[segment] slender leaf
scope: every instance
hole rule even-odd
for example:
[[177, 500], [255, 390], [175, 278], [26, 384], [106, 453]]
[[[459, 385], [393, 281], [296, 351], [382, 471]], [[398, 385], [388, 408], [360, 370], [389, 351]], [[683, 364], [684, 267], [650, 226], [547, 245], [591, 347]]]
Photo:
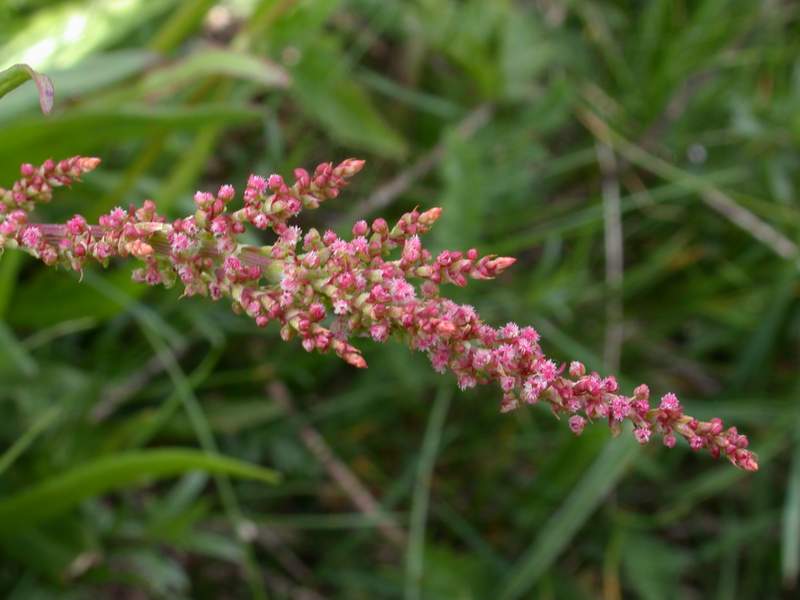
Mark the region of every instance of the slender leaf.
[[214, 454], [188, 449], [157, 449], [122, 453], [96, 459], [49, 478], [25, 490], [0, 500], [0, 532], [5, 533], [37, 524], [67, 511], [85, 499], [114, 490], [133, 486], [193, 470], [201, 470], [274, 484], [279, 480], [278, 474], [270, 469]]
[[40, 108], [43, 113], [47, 114], [52, 110], [54, 98], [54, 90], [52, 82], [47, 76], [36, 71], [28, 65], [24, 64], [18, 64], [0, 72], [0, 98], [21, 85], [30, 78], [33, 81], [37, 89]]

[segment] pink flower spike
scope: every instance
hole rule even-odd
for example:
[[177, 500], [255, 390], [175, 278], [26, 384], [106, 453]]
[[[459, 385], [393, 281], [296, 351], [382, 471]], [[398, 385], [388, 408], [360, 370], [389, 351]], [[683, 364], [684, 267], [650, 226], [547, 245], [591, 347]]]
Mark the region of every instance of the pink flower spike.
[[[391, 229], [383, 218], [354, 223], [350, 241], [331, 231], [303, 233], [291, 220], [299, 212], [336, 197], [365, 163], [356, 159], [318, 165], [313, 173], [295, 168], [291, 187], [278, 174], [265, 179], [254, 174], [248, 179], [241, 208], [227, 212], [236, 195], [233, 186], [222, 185], [216, 194], [196, 192], [194, 213], [173, 221], [160, 214], [149, 199], [139, 208], [115, 208], [91, 226], [78, 214], [63, 224], [29, 224], [28, 213], [51, 198], [53, 189], [73, 183], [99, 163], [99, 159], [76, 157], [20, 167], [21, 178], [9, 189], [0, 188], [0, 246], [20, 247], [46, 264], [81, 270], [88, 260], [106, 264], [113, 257], [137, 259], [142, 263], [133, 278], [144, 283], [183, 286], [183, 296], [203, 296], [231, 301], [234, 311], [253, 319], [260, 328], [275, 320], [283, 340], [297, 339], [306, 351], [333, 352], [353, 367], [366, 368], [366, 362], [354, 343], [359, 337], [383, 342], [394, 336], [413, 349], [427, 354], [435, 370], [453, 375], [462, 390], [487, 383], [498, 387], [501, 413], [517, 409], [523, 404], [546, 403], [556, 416], [569, 415], [569, 429], [580, 435], [590, 419], [606, 420], [613, 432], [619, 432], [625, 420], [634, 424], [634, 436], [642, 445], [660, 433], [665, 447], [675, 446], [678, 433], [695, 449], [726, 458], [735, 466], [750, 471], [758, 469], [757, 457], [748, 449], [748, 440], [733, 427], [725, 429], [720, 419], [701, 421], [685, 415], [676, 394], [664, 394], [657, 409], [649, 408], [649, 387], [640, 384], [630, 395], [620, 390], [616, 378], [588, 372], [581, 362], [557, 363], [544, 354], [535, 328], [508, 323], [498, 329], [484, 322], [473, 306], [461, 305], [441, 295], [442, 284], [466, 285], [469, 279], [493, 279], [516, 261], [513, 257], [480, 256], [475, 249], [441, 251], [435, 258], [420, 240], [441, 215], [441, 208], [408, 211]], [[250, 227], [272, 230], [271, 245], [259, 246], [242, 237]]]

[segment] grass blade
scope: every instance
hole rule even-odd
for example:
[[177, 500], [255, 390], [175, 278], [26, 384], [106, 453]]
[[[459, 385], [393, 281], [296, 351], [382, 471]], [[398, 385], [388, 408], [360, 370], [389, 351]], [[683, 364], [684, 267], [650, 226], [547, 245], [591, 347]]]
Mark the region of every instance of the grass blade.
[[793, 587], [800, 572], [800, 437], [795, 443], [784, 507], [781, 534], [781, 570], [785, 585]]
[[1, 98], [24, 83], [29, 79], [33, 80], [36, 86], [38, 92], [40, 108], [44, 114], [48, 114], [52, 110], [54, 98], [54, 89], [51, 80], [45, 75], [36, 71], [28, 65], [24, 64], [18, 64], [0, 72], [0, 98]]
[[560, 509], [552, 515], [528, 550], [513, 568], [498, 597], [504, 600], [513, 600], [525, 596], [536, 582], [552, 564], [620, 478], [638, 451], [638, 447], [633, 439], [627, 435], [616, 439], [610, 440], [603, 451], [569, 495]]
[[270, 469], [218, 455], [189, 449], [155, 449], [123, 453], [97, 459], [50, 478], [0, 501], [0, 531], [5, 532], [26, 528], [68, 511], [82, 500], [113, 490], [132, 486], [150, 480], [163, 478], [193, 470], [200, 470], [275, 484], [279, 479], [279, 475]]
[[31, 427], [10, 446], [0, 457], [0, 475], [2, 475], [30, 445], [34, 442], [36, 438], [52, 424], [61, 413], [61, 409], [57, 406], [51, 408], [40, 415], [34, 422]]
[[423, 573], [425, 533], [433, 471], [444, 424], [452, 395], [452, 387], [442, 387], [439, 391], [429, 417], [418, 464], [417, 477], [414, 488], [410, 519], [409, 538], [406, 555], [405, 594], [406, 600], [416, 600], [421, 597], [420, 588]]

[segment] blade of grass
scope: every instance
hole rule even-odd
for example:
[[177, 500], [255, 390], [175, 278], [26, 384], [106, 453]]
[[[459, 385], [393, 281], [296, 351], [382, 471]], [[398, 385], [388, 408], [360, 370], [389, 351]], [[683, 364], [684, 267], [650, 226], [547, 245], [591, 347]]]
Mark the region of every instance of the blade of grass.
[[790, 314], [793, 303], [797, 301], [795, 289], [797, 285], [797, 272], [791, 265], [787, 265], [775, 284], [774, 290], [755, 331], [751, 335], [748, 343], [744, 345], [740, 354], [731, 383], [731, 389], [741, 390], [748, 385], [752, 386], [753, 382], [768, 376], [768, 360], [781, 336], [783, 325]]
[[407, 600], [418, 600], [421, 596], [421, 584], [423, 575], [425, 536], [434, 466], [447, 413], [452, 396], [452, 388], [443, 386], [439, 389], [431, 411], [422, 444], [417, 470], [417, 475], [413, 493], [406, 558], [404, 597]]
[[15, 441], [0, 457], [0, 476], [27, 450], [40, 434], [46, 430], [56, 419], [60, 415], [61, 411], [60, 407], [56, 406], [50, 408], [39, 415], [28, 430]]
[[598, 139], [611, 146], [622, 156], [631, 162], [665, 179], [679, 183], [689, 190], [698, 193], [709, 206], [733, 223], [770, 248], [774, 253], [800, 267], [800, 251], [797, 245], [782, 233], [756, 215], [740, 205], [702, 177], [685, 171], [654, 155], [626, 139], [614, 130], [595, 113], [587, 109], [580, 109], [578, 115], [583, 123]]
[[193, 0], [195, 1], [181, 3], [156, 33], [148, 45], [151, 49], [164, 54], [177, 48], [186, 38], [198, 28], [206, 14], [216, 2], [216, 0]]
[[5, 322], [0, 321], [0, 353], [5, 354], [7, 358], [16, 365], [20, 372], [29, 377], [36, 375], [39, 371], [39, 366], [23, 345], [19, 342], [11, 329], [7, 326]]
[[621, 477], [637, 454], [639, 449], [632, 437], [624, 434], [621, 438], [608, 441], [603, 451], [570, 493], [558, 511], [554, 513], [539, 532], [535, 540], [512, 569], [508, 578], [500, 588], [498, 598], [505, 600], [513, 600], [527, 595], [538, 580], [551, 566]]
[[42, 113], [47, 114], [52, 110], [54, 97], [54, 92], [53, 85], [50, 79], [45, 75], [36, 71], [28, 65], [24, 64], [18, 64], [0, 72], [0, 98], [1, 98], [24, 83], [29, 79], [33, 80], [38, 92], [40, 106]]
[[99, 458], [49, 478], [25, 490], [0, 500], [0, 531], [5, 533], [29, 527], [67, 511], [84, 499], [110, 491], [138, 484], [148, 480], [163, 478], [193, 470], [203, 470], [217, 474], [224, 474], [274, 484], [279, 481], [279, 475], [270, 469], [215, 454], [187, 449], [152, 449], [116, 454], [112, 456]]
[[22, 264], [24, 253], [20, 251], [14, 252], [4, 252], [0, 257], [0, 318], [5, 316], [16, 286], [17, 275]]
[[[155, 351], [164, 357], [167, 372], [175, 387], [175, 391], [183, 406], [197, 438], [206, 453], [215, 453], [219, 450], [209, 423], [185, 373], [180, 366], [174, 354], [149, 321], [143, 321], [137, 316], [143, 334], [145, 335]], [[256, 598], [267, 598], [251, 543], [242, 533], [245, 529], [246, 522], [234, 489], [229, 479], [222, 472], [214, 475], [225, 512], [239, 540], [245, 559], [245, 571], [251, 594]]]
[[781, 569], [784, 585], [788, 588], [793, 588], [796, 584], [800, 568], [800, 435], [795, 435], [795, 441], [783, 511], [783, 516], [781, 526]]

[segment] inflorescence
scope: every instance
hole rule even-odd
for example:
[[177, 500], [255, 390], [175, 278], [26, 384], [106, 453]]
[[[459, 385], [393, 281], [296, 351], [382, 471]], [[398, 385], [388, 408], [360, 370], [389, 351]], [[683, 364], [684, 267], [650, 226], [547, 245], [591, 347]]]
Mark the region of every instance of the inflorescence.
[[[81, 271], [89, 259], [107, 266], [112, 257], [134, 257], [144, 264], [133, 273], [136, 280], [152, 285], [181, 283], [186, 296], [199, 295], [232, 301], [233, 310], [249, 315], [261, 328], [277, 320], [283, 340], [299, 337], [305, 350], [332, 351], [354, 367], [367, 367], [364, 358], [350, 340], [365, 335], [381, 343], [393, 336], [428, 355], [437, 372], [452, 371], [461, 389], [494, 382], [502, 388], [501, 412], [508, 412], [524, 404], [547, 403], [556, 416], [567, 415], [570, 430], [580, 435], [588, 421], [605, 420], [616, 434], [626, 419], [633, 424], [635, 440], [645, 445], [655, 433], [671, 448], [681, 436], [693, 450], [707, 449], [714, 458], [723, 455], [736, 466], [754, 472], [758, 467], [756, 456], [748, 448], [748, 439], [716, 418], [705, 423], [685, 414], [677, 397], [669, 392], [651, 407], [647, 385], [639, 385], [630, 397], [620, 393], [616, 379], [588, 372], [580, 361], [561, 366], [542, 353], [536, 329], [509, 323], [497, 329], [483, 322], [471, 305], [460, 305], [439, 295], [440, 284], [466, 285], [468, 279], [492, 279], [514, 263], [513, 257], [480, 256], [476, 250], [444, 251], [434, 257], [419, 241], [440, 216], [441, 208], [405, 213], [393, 228], [383, 219], [355, 222], [350, 240], [311, 228], [306, 232], [288, 222], [303, 209], [317, 208], [324, 201], [336, 198], [349, 179], [361, 170], [365, 161], [352, 159], [319, 165], [313, 173], [297, 168], [291, 185], [279, 175], [249, 177], [243, 196], [243, 207], [231, 213], [228, 209], [236, 194], [233, 187], [225, 184], [216, 193], [198, 192], [194, 195], [195, 214], [169, 222], [149, 199], [139, 208], [116, 208], [91, 225], [78, 214], [64, 224], [36, 224], [28, 219], [36, 204], [51, 201], [53, 188], [69, 185], [101, 163], [97, 158], [75, 157], [57, 162], [48, 159], [42, 166], [21, 165], [21, 178], [8, 190], [0, 188], [0, 248], [20, 248], [47, 264]], [[274, 244], [263, 246], [244, 245], [238, 240], [248, 225], [276, 234]]]

